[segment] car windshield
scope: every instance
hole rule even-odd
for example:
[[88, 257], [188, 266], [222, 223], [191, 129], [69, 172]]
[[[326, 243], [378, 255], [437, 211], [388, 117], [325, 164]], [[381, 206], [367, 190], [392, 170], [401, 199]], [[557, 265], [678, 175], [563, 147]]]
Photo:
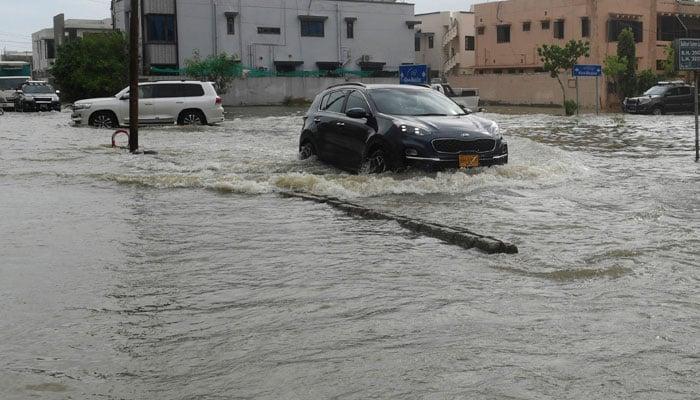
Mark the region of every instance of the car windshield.
[[54, 93], [54, 88], [50, 85], [25, 85], [21, 88], [24, 93], [33, 94], [41, 94]]
[[426, 89], [422, 90], [414, 88], [378, 88], [368, 90], [369, 95], [375, 103], [379, 112], [392, 115], [413, 116], [445, 116], [466, 115], [460, 106], [442, 94], [435, 90]]
[[644, 91], [644, 95], [651, 96], [655, 96], [662, 95], [668, 90], [668, 86], [654, 86], [646, 91], [645, 93]]

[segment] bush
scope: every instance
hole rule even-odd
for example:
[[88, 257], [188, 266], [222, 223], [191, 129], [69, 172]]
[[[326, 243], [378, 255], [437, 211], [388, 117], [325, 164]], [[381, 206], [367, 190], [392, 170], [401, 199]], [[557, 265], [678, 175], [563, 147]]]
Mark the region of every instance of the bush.
[[565, 112], [567, 116], [570, 116], [575, 115], [578, 109], [578, 105], [575, 101], [571, 100], [567, 100], [564, 104]]
[[203, 81], [210, 81], [214, 83], [217, 91], [220, 95], [227, 93], [235, 78], [242, 76], [243, 69], [241, 65], [240, 61], [236, 55], [230, 56], [225, 53], [221, 53], [216, 55], [211, 55], [203, 59], [200, 55], [198, 50], [194, 50], [193, 57], [185, 61], [186, 66], [184, 70], [186, 76]]
[[87, 35], [83, 38], [69, 40], [58, 48], [56, 59], [51, 71], [55, 79], [56, 85], [62, 92], [62, 99], [71, 102], [83, 98], [107, 97], [112, 96], [128, 85], [128, 48], [125, 36], [118, 31], [113, 33]]
[[637, 94], [642, 94], [650, 88], [656, 85], [658, 81], [658, 76], [650, 69], [648, 69], [643, 71], [638, 75], [637, 80]]

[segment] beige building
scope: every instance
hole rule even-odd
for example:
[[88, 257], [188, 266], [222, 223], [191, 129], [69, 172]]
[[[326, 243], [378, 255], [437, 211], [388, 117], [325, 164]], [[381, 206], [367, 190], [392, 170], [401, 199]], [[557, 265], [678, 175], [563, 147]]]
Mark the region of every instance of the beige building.
[[436, 12], [416, 15], [416, 20], [422, 22], [415, 27], [416, 31], [415, 46], [417, 64], [425, 64], [430, 67], [433, 75], [442, 76], [455, 76], [472, 74], [474, 69], [475, 57], [474, 16], [473, 12]]
[[[513, 79], [516, 85], [507, 91], [518, 98], [518, 92], [531, 90], [527, 85], [532, 82], [546, 82], [546, 78], [539, 79], [536, 74], [542, 71], [542, 63], [537, 54], [537, 47], [543, 44], [564, 44], [571, 39], [588, 41], [591, 45], [591, 56], [580, 63], [602, 64], [606, 56], [616, 54], [618, 34], [625, 28], [631, 28], [636, 36], [638, 69], [662, 70], [667, 56], [664, 50], [675, 39], [681, 37], [700, 38], [700, 2], [678, 0], [509, 0], [474, 5], [476, 40], [475, 73], [484, 75], [495, 74], [535, 74], [529, 79]], [[559, 103], [562, 95], [553, 90], [551, 104]], [[604, 82], [601, 82], [601, 99], [604, 104], [607, 99]], [[584, 99], [589, 105], [595, 102], [595, 97]], [[499, 99], [504, 102], [517, 102], [507, 99]]]

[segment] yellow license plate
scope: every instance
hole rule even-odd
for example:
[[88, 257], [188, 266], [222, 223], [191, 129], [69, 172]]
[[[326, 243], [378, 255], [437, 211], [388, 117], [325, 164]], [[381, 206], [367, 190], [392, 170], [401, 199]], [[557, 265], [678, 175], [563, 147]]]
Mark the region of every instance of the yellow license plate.
[[459, 157], [459, 168], [464, 168], [479, 167], [480, 163], [480, 160], [479, 155], [465, 154], [460, 154]]

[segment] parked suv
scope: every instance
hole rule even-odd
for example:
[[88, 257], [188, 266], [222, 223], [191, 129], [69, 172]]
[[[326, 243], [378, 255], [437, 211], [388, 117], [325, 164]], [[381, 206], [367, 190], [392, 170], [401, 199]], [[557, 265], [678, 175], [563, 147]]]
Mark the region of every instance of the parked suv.
[[672, 82], [660, 82], [655, 86], [646, 91], [642, 96], [633, 98], [626, 98], [623, 103], [624, 112], [631, 113], [662, 115], [666, 113], [685, 113], [694, 111], [694, 87], [682, 81], [676, 81]]
[[379, 173], [389, 170], [400, 170], [407, 166], [414, 165], [431, 168], [466, 168], [508, 163], [508, 147], [495, 122], [469, 114], [456, 103], [441, 93], [428, 87], [404, 85], [366, 85], [358, 83], [348, 83], [328, 88], [318, 95], [305, 116], [299, 143], [299, 153], [301, 160], [313, 156], [348, 170], [372, 173]]
[[21, 112], [26, 111], [49, 111], [51, 110], [60, 111], [61, 107], [60, 100], [58, 96], [59, 92], [54, 89], [50, 84], [42, 81], [28, 81], [20, 85], [13, 98], [15, 111]]
[[[167, 124], [194, 125], [218, 123], [224, 121], [224, 111], [222, 105], [222, 100], [217, 94], [212, 82], [186, 81], [139, 82], [139, 124]], [[129, 125], [129, 87], [117, 93], [114, 97], [79, 100], [73, 104], [72, 120], [77, 124], [88, 124], [95, 127], [108, 128]]]

